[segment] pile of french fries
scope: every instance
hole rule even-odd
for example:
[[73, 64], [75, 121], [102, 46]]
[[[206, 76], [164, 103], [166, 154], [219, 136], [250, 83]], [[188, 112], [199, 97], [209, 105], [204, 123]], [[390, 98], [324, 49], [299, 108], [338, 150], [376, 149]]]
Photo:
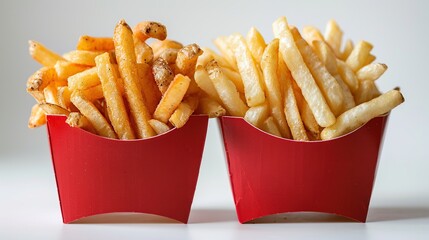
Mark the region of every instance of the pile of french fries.
[[[67, 116], [67, 122], [70, 126], [81, 128], [104, 137], [119, 139], [135, 139], [147, 138], [167, 131], [174, 127], [179, 128], [183, 126], [198, 107], [200, 98], [200, 90], [195, 82], [194, 77], [196, 62], [202, 51], [198, 45], [192, 44], [185, 46], [178, 42], [167, 39], [167, 30], [164, 25], [154, 22], [140, 22], [132, 30], [125, 21], [121, 20], [116, 26], [112, 38], [81, 36], [78, 42], [76, 49], [61, 56], [48, 49], [38, 42], [30, 41], [29, 54], [43, 66], [30, 77], [27, 82], [27, 90], [36, 100], [37, 104], [33, 106], [29, 122], [29, 128], [37, 127], [46, 123], [46, 114], [59, 114]], [[155, 40], [149, 45], [146, 41], [150, 38]]]
[[274, 40], [267, 44], [257, 28], [251, 28], [246, 37], [239, 34], [219, 37], [213, 41], [221, 54], [217, 54], [209, 49], [204, 49], [202, 56], [198, 59], [194, 77], [204, 96], [201, 100], [207, 103], [201, 112], [212, 113], [213, 116], [226, 114], [241, 117], [258, 128], [277, 136], [302, 141], [331, 139], [353, 131], [372, 119], [386, 113], [405, 100], [398, 88], [381, 94], [374, 82], [387, 70], [387, 65], [375, 62], [375, 57], [371, 52], [373, 47], [369, 42], [361, 41], [354, 45], [350, 39], [342, 46], [343, 32], [334, 20], [329, 21], [324, 36], [316, 27], [305, 27], [301, 33], [294, 27], [288, 24], [286, 17], [281, 17], [273, 23]]

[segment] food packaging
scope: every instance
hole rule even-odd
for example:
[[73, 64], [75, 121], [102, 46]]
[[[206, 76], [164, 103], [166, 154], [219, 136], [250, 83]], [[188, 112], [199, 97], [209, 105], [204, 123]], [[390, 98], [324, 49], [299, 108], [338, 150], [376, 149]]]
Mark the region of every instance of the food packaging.
[[233, 117], [221, 117], [219, 120], [221, 128], [233, 196], [239, 221], [243, 223], [265, 216], [279, 213], [300, 212], [318, 212], [336, 214], [362, 222], [366, 221], [368, 209], [375, 178], [379, 156], [388, 115], [383, 115], [372, 120], [358, 129], [346, 135], [326, 141], [303, 142], [280, 138], [264, 132], [256, 128], [241, 118]]
[[203, 152], [208, 122], [208, 116], [191, 116], [185, 126], [151, 138], [142, 140], [118, 140], [101, 137], [77, 128], [70, 127], [65, 121], [66, 116], [48, 115], [47, 119], [48, 133], [53, 164], [61, 208], [63, 222], [68, 223], [84, 217], [98, 214], [120, 212], [130, 212], [154, 214], [174, 219], [183, 223], [187, 223], [195, 190]]

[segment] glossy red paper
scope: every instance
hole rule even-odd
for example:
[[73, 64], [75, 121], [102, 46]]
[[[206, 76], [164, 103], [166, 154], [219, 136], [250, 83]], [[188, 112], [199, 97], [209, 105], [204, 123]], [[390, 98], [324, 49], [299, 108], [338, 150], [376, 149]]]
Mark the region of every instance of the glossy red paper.
[[344, 216], [362, 222], [366, 221], [367, 214], [376, 172], [379, 153], [381, 148], [384, 130], [388, 116], [382, 116], [374, 119], [355, 131], [344, 136], [329, 141], [301, 142], [279, 138], [266, 133], [254, 127], [241, 118], [229, 117], [222, 117], [219, 121], [221, 126], [234, 200], [239, 221], [242, 223], [265, 216], [278, 213], [297, 212], [305, 211], [330, 213]]
[[186, 223], [188, 219], [194, 194], [204, 147], [208, 121], [207, 116], [192, 116], [184, 127], [172, 130], [164, 134], [146, 140], [117, 140], [100, 137], [77, 128], [69, 127], [65, 122], [65, 116], [48, 116], [47, 122], [52, 158], [57, 184], [63, 220], [65, 224], [81, 218], [97, 214], [117, 212], [134, 212], [154, 214], [171, 218]]

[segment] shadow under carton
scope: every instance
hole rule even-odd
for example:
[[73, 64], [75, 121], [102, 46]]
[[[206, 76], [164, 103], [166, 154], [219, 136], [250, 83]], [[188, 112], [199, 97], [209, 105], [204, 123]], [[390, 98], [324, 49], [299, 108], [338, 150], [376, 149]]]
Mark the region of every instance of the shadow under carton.
[[171, 218], [187, 224], [194, 194], [204, 148], [208, 122], [208, 116], [192, 116], [184, 127], [176, 129], [152, 138], [136, 140], [118, 140], [101, 137], [77, 128], [70, 127], [65, 121], [65, 116], [48, 115], [47, 122], [52, 158], [56, 179], [62, 214], [64, 224], [81, 218], [98, 214], [117, 212], [134, 212], [154, 214]]
[[381, 149], [384, 131], [389, 115], [385, 115], [373, 119], [359, 129], [338, 138], [326, 141], [302, 142], [276, 137], [266, 133], [254, 127], [241, 118], [233, 117], [221, 117], [219, 121], [221, 127], [231, 184], [236, 210], [240, 223], [246, 222], [272, 214], [292, 212], [321, 212], [341, 215], [362, 222], [366, 221], [370, 199], [376, 174], [379, 154]]

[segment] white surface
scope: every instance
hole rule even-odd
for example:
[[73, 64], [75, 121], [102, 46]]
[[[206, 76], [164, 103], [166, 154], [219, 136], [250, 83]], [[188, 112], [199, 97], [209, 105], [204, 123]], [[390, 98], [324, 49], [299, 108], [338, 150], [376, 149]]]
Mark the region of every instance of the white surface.
[[[427, 1], [262, 1], [188, 1], [169, 2], [165, 1], [77, 1], [0, 1], [0, 27], [2, 31], [0, 49], [1, 90], [0, 99], [0, 239], [113, 239], [117, 238], [162, 239], [236, 239], [240, 238], [271, 239], [293, 237], [300, 238], [337, 239], [429, 239], [429, 157], [426, 138], [429, 134], [427, 63], [429, 35], [427, 29], [429, 18]], [[218, 130], [215, 124], [210, 125], [200, 176], [189, 225], [157, 223], [161, 220], [149, 216], [103, 217], [85, 221], [113, 222], [137, 222], [142, 224], [82, 224], [62, 225], [45, 128], [30, 131], [25, 128], [29, 112], [34, 101], [24, 90], [26, 78], [39, 67], [28, 55], [27, 44], [28, 39], [38, 40], [59, 53], [64, 53], [74, 48], [79, 36], [83, 34], [111, 37], [115, 23], [124, 17], [131, 26], [142, 20], [157, 20], [167, 25], [169, 37], [187, 43], [196, 42], [203, 46], [213, 47], [211, 40], [218, 36], [239, 32], [245, 34], [252, 25], [258, 27], [267, 39], [271, 39], [271, 23], [281, 15], [287, 16], [290, 23], [300, 28], [306, 25], [314, 25], [322, 29], [327, 21], [332, 18], [336, 19], [344, 31], [346, 37], [356, 41], [364, 39], [373, 43], [377, 61], [387, 63], [389, 68], [385, 75], [377, 81], [383, 91], [400, 85], [407, 101], [392, 112], [389, 122], [367, 224], [355, 223], [325, 215], [286, 215], [290, 223], [238, 225], [233, 207]]]

